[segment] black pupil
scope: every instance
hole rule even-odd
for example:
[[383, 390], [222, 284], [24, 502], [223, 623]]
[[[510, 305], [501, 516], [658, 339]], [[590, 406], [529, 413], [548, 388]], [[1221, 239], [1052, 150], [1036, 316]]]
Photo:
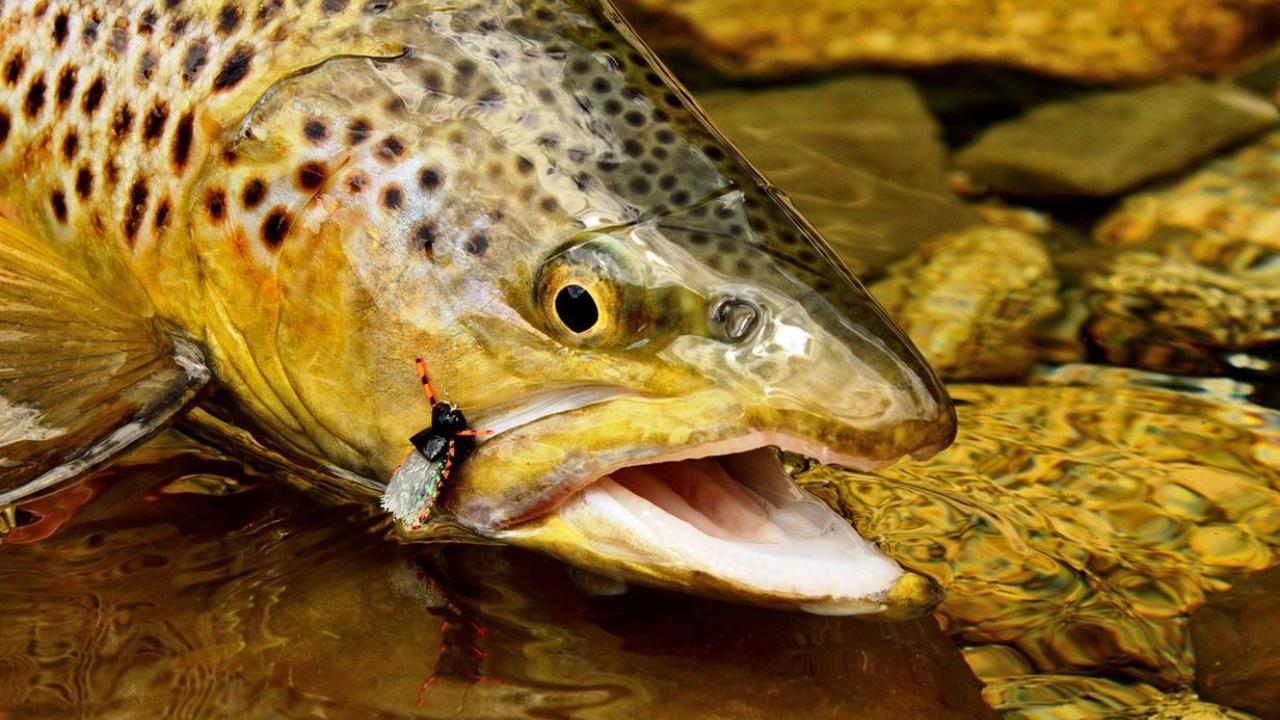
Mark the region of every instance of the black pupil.
[[574, 333], [581, 333], [590, 329], [596, 324], [599, 314], [596, 304], [590, 293], [584, 288], [576, 284], [566, 286], [560, 290], [555, 299], [555, 306], [556, 312], [562, 323]]

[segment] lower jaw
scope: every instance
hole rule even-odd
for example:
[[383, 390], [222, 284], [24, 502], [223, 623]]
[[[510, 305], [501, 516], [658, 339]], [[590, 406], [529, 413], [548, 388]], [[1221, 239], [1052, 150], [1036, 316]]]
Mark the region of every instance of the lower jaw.
[[[927, 614], [942, 598], [942, 591], [932, 580], [905, 570], [856, 533], [846, 520], [796, 486], [784, 472], [773, 449], [758, 447], [759, 439], [744, 439], [742, 451], [625, 468], [598, 479], [547, 515], [492, 534], [497, 539], [537, 549], [593, 571], [636, 582], [757, 605], [792, 608], [827, 615], [864, 615], [882, 619], [903, 619]], [[715, 450], [731, 449], [718, 442]]]

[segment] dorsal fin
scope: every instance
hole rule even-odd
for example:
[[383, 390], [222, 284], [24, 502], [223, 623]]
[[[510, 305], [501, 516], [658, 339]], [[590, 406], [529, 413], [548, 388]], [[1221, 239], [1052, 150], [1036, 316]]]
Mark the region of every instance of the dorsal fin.
[[198, 346], [167, 329], [133, 300], [137, 296], [128, 290], [113, 293], [97, 287], [49, 247], [11, 221], [0, 217], [0, 507], [43, 494], [73, 479], [155, 433], [190, 402], [211, 377]]

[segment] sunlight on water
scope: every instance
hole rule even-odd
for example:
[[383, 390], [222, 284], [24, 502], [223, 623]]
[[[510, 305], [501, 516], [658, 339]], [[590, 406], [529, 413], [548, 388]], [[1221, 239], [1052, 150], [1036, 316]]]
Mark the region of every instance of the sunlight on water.
[[1163, 698], [1134, 682], [1174, 693], [1191, 689], [1196, 666], [1187, 616], [1212, 592], [1228, 589], [1237, 577], [1275, 564], [1280, 547], [1280, 413], [1249, 404], [1237, 397], [1244, 388], [1228, 381], [1197, 382], [1120, 369], [1071, 366], [1046, 374], [1031, 388], [957, 384], [950, 388], [959, 406], [961, 433], [955, 445], [931, 461], [869, 475], [823, 467], [802, 474], [806, 487], [840, 506], [867, 536], [878, 539], [890, 553], [949, 585], [949, 595], [939, 611], [948, 632], [964, 643], [971, 666], [987, 685], [985, 696], [995, 707], [1008, 710], [1056, 703], [1054, 685], [1074, 687], [1068, 696], [1095, 714], [1126, 706], [1146, 692], [1157, 705]]

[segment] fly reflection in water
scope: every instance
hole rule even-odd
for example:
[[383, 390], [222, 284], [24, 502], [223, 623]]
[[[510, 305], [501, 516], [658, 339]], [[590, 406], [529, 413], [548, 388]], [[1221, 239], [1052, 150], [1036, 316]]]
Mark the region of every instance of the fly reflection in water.
[[959, 652], [930, 619], [889, 624], [758, 610], [643, 589], [601, 598], [585, 595], [560, 564], [523, 551], [481, 546], [406, 546], [385, 540], [386, 521], [360, 508], [323, 506], [271, 479], [246, 474], [237, 464], [169, 441], [167, 447], [146, 447], [82, 486], [40, 505], [7, 540], [0, 555], [0, 706], [14, 718], [58, 718], [72, 714], [136, 718], [159, 717], [167, 710], [185, 717], [301, 716], [358, 717], [740, 717], [754, 713], [780, 718], [803, 707], [807, 717], [990, 716]]

